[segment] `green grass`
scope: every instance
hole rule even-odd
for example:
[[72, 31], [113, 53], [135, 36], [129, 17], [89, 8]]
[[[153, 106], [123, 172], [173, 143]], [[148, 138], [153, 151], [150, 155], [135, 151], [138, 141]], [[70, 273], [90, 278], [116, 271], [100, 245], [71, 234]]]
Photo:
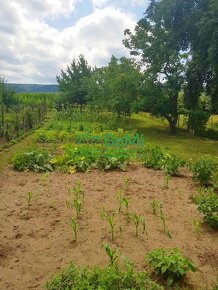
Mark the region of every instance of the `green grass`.
[[136, 114], [132, 116], [130, 124], [125, 129], [136, 129], [137, 127], [139, 133], [144, 134], [145, 140], [146, 145], [156, 146], [157, 145], [167, 149], [173, 153], [178, 153], [182, 157], [186, 159], [195, 158], [199, 157], [206, 154], [211, 154], [213, 157], [218, 159], [218, 141], [211, 140], [191, 135], [186, 130], [182, 129], [178, 129], [176, 135], [170, 135], [169, 130], [169, 126], [165, 121], [163, 122], [159, 119], [150, 118], [147, 114]]

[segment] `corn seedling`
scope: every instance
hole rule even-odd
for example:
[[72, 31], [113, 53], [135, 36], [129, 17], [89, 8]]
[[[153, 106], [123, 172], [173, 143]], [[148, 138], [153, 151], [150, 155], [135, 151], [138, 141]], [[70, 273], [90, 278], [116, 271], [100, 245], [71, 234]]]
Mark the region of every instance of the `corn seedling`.
[[116, 196], [116, 199], [119, 203], [119, 207], [118, 212], [121, 213], [123, 202], [124, 196], [122, 191], [119, 191]]
[[40, 181], [43, 186], [45, 186], [48, 178], [49, 176], [49, 172], [45, 172], [47, 173], [43, 173], [40, 178]]
[[33, 192], [27, 192], [26, 194], [26, 198], [28, 205], [28, 210], [29, 208], [30, 207], [33, 194]]
[[114, 266], [115, 263], [117, 263], [117, 259], [119, 258], [119, 254], [118, 256], [119, 250], [117, 248], [113, 249], [112, 248], [109, 244], [106, 244], [104, 247], [105, 250], [107, 255], [109, 258], [110, 262], [110, 266]]
[[101, 219], [105, 219], [107, 216], [106, 208], [104, 204], [101, 209], [100, 215], [101, 217]]
[[200, 235], [201, 231], [201, 222], [196, 220], [194, 220], [192, 221], [194, 228], [194, 230], [198, 236]]
[[79, 179], [78, 181], [77, 179], [76, 184], [73, 190], [74, 194], [74, 195], [77, 199], [79, 196], [79, 195], [83, 195], [82, 196], [84, 200], [84, 191], [81, 187], [81, 183]]
[[129, 202], [128, 198], [124, 197], [123, 196], [122, 203], [126, 209], [126, 218], [129, 223], [130, 218], [129, 209]]
[[139, 227], [141, 223], [142, 226], [142, 230], [143, 228], [142, 232], [145, 233], [146, 229], [146, 225], [144, 217], [143, 217], [140, 215], [134, 214], [130, 214], [130, 217], [134, 224], [136, 229], [136, 237], [138, 237]]
[[111, 212], [113, 213], [109, 213], [106, 218], [109, 224], [111, 232], [111, 237], [114, 242], [114, 235], [115, 221], [115, 212]]
[[172, 238], [171, 234], [166, 224], [165, 216], [161, 208], [160, 211], [160, 217], [162, 224], [164, 233], [170, 238]]
[[169, 187], [169, 181], [171, 176], [169, 174], [165, 174], [164, 177], [163, 189], [168, 189]]
[[79, 198], [75, 198], [74, 201], [74, 203], [73, 204], [76, 210], [77, 218], [78, 218], [81, 211], [82, 204]]
[[71, 224], [70, 222], [71, 229], [72, 229], [74, 233], [75, 241], [77, 241], [78, 226], [78, 224], [76, 220], [75, 219], [71, 219]]
[[127, 177], [125, 177], [123, 181], [124, 183], [124, 190], [126, 191], [128, 187], [129, 182], [129, 178]]
[[152, 209], [152, 213], [156, 216], [157, 216], [157, 212], [159, 208], [160, 210], [161, 206], [160, 202], [154, 200], [150, 202], [151, 207]]

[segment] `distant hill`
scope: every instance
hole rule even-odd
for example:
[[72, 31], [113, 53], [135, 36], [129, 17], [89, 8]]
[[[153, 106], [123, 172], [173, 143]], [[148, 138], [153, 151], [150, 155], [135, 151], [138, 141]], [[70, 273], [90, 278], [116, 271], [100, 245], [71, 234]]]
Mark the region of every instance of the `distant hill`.
[[7, 83], [7, 86], [11, 89], [15, 90], [17, 92], [36, 92], [49, 93], [58, 92], [58, 85], [51, 85], [33, 84], [21, 84]]

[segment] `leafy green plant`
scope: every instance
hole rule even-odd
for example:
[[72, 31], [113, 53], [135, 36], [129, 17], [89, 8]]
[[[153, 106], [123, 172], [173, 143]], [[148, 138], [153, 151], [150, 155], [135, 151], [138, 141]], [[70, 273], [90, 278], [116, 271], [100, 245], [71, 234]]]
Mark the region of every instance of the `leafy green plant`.
[[51, 156], [45, 152], [37, 151], [29, 151], [31, 152], [17, 153], [15, 154], [12, 159], [12, 164], [14, 169], [20, 171], [29, 170], [39, 172], [53, 171], [53, 166], [50, 164]]
[[214, 193], [212, 187], [211, 189], [209, 189], [204, 188], [200, 190], [200, 193], [193, 197], [194, 202], [197, 204], [197, 207], [200, 212], [204, 215], [204, 222], [206, 223], [213, 228], [218, 228], [218, 197], [216, 193]]
[[130, 218], [133, 222], [135, 226], [136, 231], [135, 233], [137, 238], [138, 236], [139, 230], [139, 226], [142, 225], [142, 232], [145, 233], [146, 229], [146, 225], [144, 217], [143, 217], [140, 215], [133, 213], [134, 214], [130, 214]]
[[161, 275], [168, 280], [167, 281], [168, 286], [170, 286], [176, 281], [183, 278], [186, 273], [186, 272], [191, 271], [195, 273], [196, 269], [194, 265], [188, 258], [184, 257], [180, 254], [179, 250], [175, 248], [167, 250], [161, 249], [156, 249], [147, 254], [146, 253], [145, 259], [148, 260], [149, 265], [155, 270], [158, 275]]
[[160, 210], [160, 219], [162, 223], [164, 233], [170, 238], [172, 238], [170, 231], [166, 224], [166, 219], [164, 214], [161, 208]]
[[149, 168], [153, 168], [153, 169], [157, 170], [162, 168], [162, 160], [164, 156], [164, 152], [159, 148], [161, 147], [156, 147], [152, 148], [146, 148], [144, 153], [142, 157], [142, 161], [145, 167]]
[[78, 226], [78, 224], [76, 220], [75, 219], [71, 219], [70, 224], [72, 230], [74, 234], [75, 240], [76, 242], [77, 240]]
[[109, 266], [110, 264], [110, 266], [114, 266], [117, 261], [119, 257], [120, 252], [117, 248], [113, 249], [112, 248], [109, 244], [105, 244], [104, 247], [106, 253], [109, 258], [110, 262]]
[[156, 216], [157, 216], [157, 212], [161, 207], [161, 203], [157, 201], [154, 200], [150, 202], [151, 207], [152, 209], [152, 213]]
[[33, 192], [27, 192], [26, 194], [26, 198], [28, 205], [28, 210], [29, 208], [30, 207], [33, 195]]
[[75, 264], [71, 263], [59, 274], [54, 276], [50, 281], [46, 283], [46, 290], [94, 290], [98, 289], [111, 290], [122, 290], [126, 289], [131, 290], [141, 289], [152, 290], [163, 290], [163, 287], [151, 280], [148, 274], [144, 271], [136, 271], [133, 267], [130, 262], [125, 262], [125, 267], [119, 267], [116, 263], [112, 266], [100, 267], [86, 268], [88, 267], [83, 268], [77, 267]]
[[193, 174], [193, 179], [199, 181], [201, 186], [206, 185], [208, 185], [212, 178], [214, 174], [216, 174], [218, 170], [218, 166], [214, 158], [206, 156], [204, 156], [202, 157], [191, 164], [190, 165], [189, 167], [191, 171]]
[[181, 166], [184, 166], [185, 162], [182, 159], [175, 155], [171, 155], [167, 153], [166, 153], [163, 158], [162, 162], [162, 166], [164, 170], [166, 176], [174, 176], [178, 174], [178, 171]]

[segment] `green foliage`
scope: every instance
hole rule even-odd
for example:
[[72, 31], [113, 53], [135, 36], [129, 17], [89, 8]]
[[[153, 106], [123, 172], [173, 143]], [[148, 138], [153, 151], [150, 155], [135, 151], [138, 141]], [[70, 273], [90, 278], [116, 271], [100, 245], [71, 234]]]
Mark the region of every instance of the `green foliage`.
[[178, 174], [178, 169], [183, 166], [184, 166], [185, 162], [182, 159], [175, 155], [165, 154], [162, 162], [162, 166], [164, 171], [166, 175], [172, 176], [176, 176], [174, 175]]
[[148, 168], [151, 168], [157, 170], [162, 168], [162, 160], [164, 156], [164, 152], [160, 149], [161, 148], [157, 146], [153, 148], [146, 148], [142, 158], [143, 165]]
[[38, 151], [32, 151], [28, 152], [22, 153], [17, 153], [13, 156], [12, 160], [12, 164], [14, 169], [20, 171], [29, 170], [39, 172], [52, 171], [53, 169], [52, 165], [48, 162], [51, 160], [51, 156], [47, 153]]
[[192, 163], [191, 163], [189, 167], [193, 175], [194, 180], [198, 180], [199, 181], [201, 186], [206, 185], [210, 182], [213, 176], [218, 170], [218, 166], [214, 158], [206, 156], [202, 156], [202, 157]]
[[80, 55], [77, 61], [73, 60], [71, 64], [67, 67], [66, 71], [61, 70], [61, 75], [57, 77], [57, 83], [58, 81], [60, 91], [64, 93], [64, 94], [57, 103], [57, 108], [60, 109], [63, 103], [65, 107], [66, 106], [73, 103], [82, 104], [86, 103], [85, 97], [86, 99], [87, 92], [84, 86], [85, 79], [91, 75], [91, 68], [88, 64], [83, 55]]
[[213, 189], [209, 189], [203, 188], [200, 192], [200, 193], [195, 196], [194, 197], [193, 199], [196, 204], [199, 211], [200, 212], [204, 215], [204, 222], [206, 223], [213, 228], [218, 228], [218, 197], [216, 193], [212, 191], [214, 190]]
[[108, 223], [110, 228], [112, 241], [114, 241], [114, 232], [116, 224], [115, 217], [116, 213], [113, 211], [106, 211], [105, 207], [103, 207], [101, 213], [101, 218], [106, 220]]
[[186, 272], [191, 271], [195, 273], [196, 269], [193, 263], [187, 258], [182, 256], [178, 250], [178, 249], [175, 248], [173, 249], [166, 250], [162, 249], [156, 249], [149, 253], [145, 256], [146, 260], [148, 260], [150, 266], [155, 270], [157, 274], [161, 275], [167, 279], [167, 282], [170, 287], [176, 280], [183, 278], [186, 273]]
[[188, 114], [188, 118], [187, 127], [190, 129], [194, 130], [194, 133], [197, 134], [198, 134], [205, 131], [207, 123], [208, 123], [210, 117], [210, 113], [207, 112], [202, 110], [196, 110], [194, 111], [190, 111]]
[[46, 282], [46, 290], [94, 290], [98, 289], [111, 290], [126, 290], [124, 289], [133, 290], [139, 289], [152, 290], [163, 290], [163, 287], [159, 285], [151, 280], [146, 272], [142, 271], [135, 271], [129, 262], [123, 271], [119, 266], [107, 266], [103, 268], [95, 267], [89, 269], [87, 268], [80, 268], [76, 266], [71, 262], [61, 273], [53, 277], [50, 282]]

